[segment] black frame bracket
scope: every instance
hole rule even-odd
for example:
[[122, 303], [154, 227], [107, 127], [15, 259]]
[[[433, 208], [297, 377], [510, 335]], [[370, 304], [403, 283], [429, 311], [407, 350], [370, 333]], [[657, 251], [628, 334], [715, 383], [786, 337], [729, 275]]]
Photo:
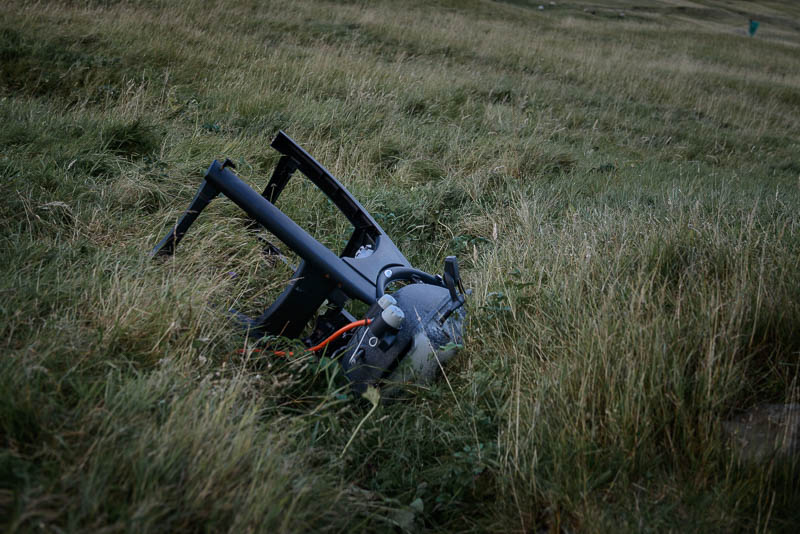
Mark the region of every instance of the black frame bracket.
[[[207, 170], [197, 193], [179, 221], [152, 251], [152, 256], [171, 255], [200, 213], [221, 193], [239, 206], [251, 219], [250, 226], [255, 229], [263, 227], [296, 253], [302, 260], [285, 291], [258, 317], [252, 318], [236, 314], [255, 334], [298, 337], [326, 299], [334, 306], [321, 320], [330, 325], [342, 324], [353, 319], [343, 308], [347, 300], [354, 298], [371, 306], [377, 299], [379, 280], [388, 269], [411, 269], [411, 265], [375, 220], [336, 178], [281, 130], [270, 145], [282, 154], [269, 182], [260, 195], [232, 172], [236, 168], [229, 159], [222, 163], [215, 160]], [[299, 171], [329, 198], [353, 226], [353, 231], [341, 255], [337, 255], [316, 240], [275, 205], [295, 171]], [[356, 257], [362, 247], [371, 248], [371, 254]], [[436, 279], [438, 285], [444, 285], [440, 277], [430, 277]]]

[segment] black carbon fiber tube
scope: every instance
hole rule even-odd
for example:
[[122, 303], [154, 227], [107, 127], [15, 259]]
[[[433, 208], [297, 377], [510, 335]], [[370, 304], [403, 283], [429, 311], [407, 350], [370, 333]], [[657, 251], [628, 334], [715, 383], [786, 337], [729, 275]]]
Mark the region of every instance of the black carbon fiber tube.
[[375, 302], [375, 287], [366, 280], [331, 251], [315, 239], [286, 215], [219, 162], [215, 160], [206, 172], [205, 179], [288, 246], [307, 262], [339, 283], [347, 295], [369, 304]]

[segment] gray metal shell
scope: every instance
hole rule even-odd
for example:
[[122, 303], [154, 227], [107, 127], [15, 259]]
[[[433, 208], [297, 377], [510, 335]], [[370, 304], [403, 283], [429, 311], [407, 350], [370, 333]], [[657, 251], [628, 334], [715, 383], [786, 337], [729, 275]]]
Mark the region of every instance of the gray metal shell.
[[[392, 383], [411, 382], [424, 385], [435, 379], [442, 364], [452, 357], [457, 346], [463, 344], [463, 328], [464, 310], [462, 301], [453, 299], [448, 289], [427, 284], [409, 284], [392, 294], [406, 318], [397, 334], [389, 334], [382, 339], [374, 338], [368, 327], [360, 327], [342, 353], [341, 362], [356, 392], [363, 392], [368, 385], [376, 384], [383, 380]], [[382, 310], [376, 303], [367, 313], [367, 318], [375, 318]]]

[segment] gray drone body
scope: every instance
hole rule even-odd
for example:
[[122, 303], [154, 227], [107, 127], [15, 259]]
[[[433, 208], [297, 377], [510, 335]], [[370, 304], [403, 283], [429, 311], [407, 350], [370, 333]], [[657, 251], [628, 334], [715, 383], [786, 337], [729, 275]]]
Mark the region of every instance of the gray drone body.
[[[252, 336], [268, 339], [278, 336], [302, 339], [308, 348], [324, 344], [328, 355], [338, 358], [355, 392], [362, 392], [370, 385], [405, 382], [429, 383], [462, 342], [465, 296], [455, 256], [446, 257], [443, 275], [433, 275], [414, 269], [374, 219], [336, 178], [283, 132], [279, 132], [271, 146], [283, 154], [267, 186], [260, 195], [234, 174], [232, 161], [213, 162], [189, 207], [178, 222], [153, 250], [153, 256], [170, 255], [201, 211], [221, 193], [243, 209], [251, 217], [247, 228], [258, 231], [263, 227], [290, 248], [302, 259], [286, 289], [262, 315], [252, 318], [231, 310]], [[320, 189], [351, 223], [353, 231], [342, 253], [338, 256], [316, 240], [274, 205], [295, 170], [300, 171]], [[351, 299], [370, 305], [362, 323], [344, 308]], [[265, 256], [283, 256], [278, 247], [262, 238]], [[393, 283], [406, 283], [389, 295], [387, 290]], [[328, 311], [320, 315], [317, 310], [326, 302]], [[313, 321], [313, 327], [309, 336], [303, 336]]]
[[[361, 392], [368, 386], [386, 378], [389, 384], [398, 385], [404, 383], [426, 384], [432, 382], [443, 364], [452, 357], [463, 338], [464, 308], [458, 300], [453, 300], [447, 289], [426, 284], [410, 284], [399, 289], [391, 295], [385, 295], [368, 310], [367, 317], [372, 321], [369, 325], [358, 328], [342, 351], [341, 363], [355, 390]], [[393, 324], [385, 319], [387, 315], [401, 319]]]

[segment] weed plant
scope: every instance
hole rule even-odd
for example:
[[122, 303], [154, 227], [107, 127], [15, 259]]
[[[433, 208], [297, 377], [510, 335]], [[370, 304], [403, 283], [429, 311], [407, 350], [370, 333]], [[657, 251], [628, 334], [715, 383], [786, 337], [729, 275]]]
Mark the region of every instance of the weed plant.
[[[757, 464], [741, 461], [723, 433], [722, 422], [757, 404], [797, 402], [800, 337], [800, 10], [794, 2], [653, 1], [643, 6], [621, 0], [597, 4], [482, 1], [390, 2], [79, 0], [29, 2], [6, 0], [0, 16], [0, 521], [6, 531], [448, 532], [791, 531], [800, 521], [798, 459], [771, 458]], [[409, 393], [407, 401], [378, 405], [351, 397], [334, 361], [303, 356], [287, 360], [254, 352], [223, 310], [264, 308], [292, 273], [264, 263], [235, 205], [219, 199], [203, 214], [170, 261], [152, 262], [147, 254], [187, 205], [212, 159], [230, 157], [241, 177], [260, 189], [278, 159], [268, 144], [279, 128], [295, 138], [355, 194], [417, 267], [437, 273], [447, 254], [458, 254], [471, 297], [464, 349], [446, 368], [448, 380]], [[348, 228], [308, 185], [297, 181], [280, 198], [280, 207], [335, 249]], [[744, 35], [748, 16], [763, 22], [754, 39]]]

